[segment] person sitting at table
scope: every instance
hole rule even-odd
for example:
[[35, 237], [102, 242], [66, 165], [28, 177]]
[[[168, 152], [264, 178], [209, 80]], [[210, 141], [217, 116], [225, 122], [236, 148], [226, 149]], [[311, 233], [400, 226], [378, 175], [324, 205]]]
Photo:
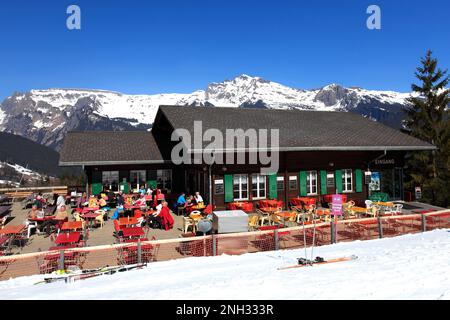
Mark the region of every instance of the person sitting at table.
[[204, 201], [202, 197], [198, 191], [194, 193], [196, 194], [195, 195], [194, 197], [196, 204], [200, 207], [202, 207], [204, 205]]
[[146, 202], [145, 195], [143, 194], [141, 194], [139, 199], [135, 202], [135, 205], [141, 207], [146, 207]]
[[77, 208], [83, 208], [85, 205], [87, 201], [88, 203], [87, 194], [84, 192], [80, 198], [78, 198], [76, 205]]
[[177, 203], [176, 202], [177, 206], [179, 206], [184, 207], [184, 206], [186, 202], [185, 194], [183, 191], [179, 197], [178, 196]]
[[42, 196], [39, 194], [38, 194], [35, 199], [33, 205], [36, 205], [38, 209], [42, 209], [43, 207], [44, 202]]
[[98, 207], [98, 200], [95, 196], [91, 195], [91, 197], [89, 199], [89, 205], [88, 203], [89, 208], [94, 208]]
[[121, 190], [116, 198], [117, 202], [117, 206], [124, 206], [125, 202], [124, 195], [123, 197], [123, 193]]
[[45, 221], [44, 221], [40, 228], [42, 230], [48, 235], [49, 237], [52, 232], [53, 227], [60, 225], [62, 221], [67, 221], [69, 218], [69, 216], [64, 205], [57, 210], [57, 211], [56, 215], [52, 217], [53, 218]]
[[29, 220], [30, 219], [34, 219], [38, 218], [38, 217], [40, 214], [40, 209], [39, 211], [36, 205], [33, 205], [28, 215]]
[[152, 196], [153, 192], [152, 186], [151, 188], [150, 185], [147, 189], [146, 193], [148, 196]]
[[116, 209], [113, 214], [111, 218], [111, 220], [118, 220], [120, 216], [120, 214], [123, 214], [124, 212], [124, 210], [122, 206], [117, 206]]
[[185, 209], [185, 216], [189, 216], [190, 214], [193, 210], [194, 203], [193, 202], [190, 196], [186, 201], [184, 209]]
[[134, 216], [137, 220], [138, 223], [137, 224], [138, 227], [143, 227], [145, 224], [145, 218], [142, 211], [138, 209], [134, 211]]

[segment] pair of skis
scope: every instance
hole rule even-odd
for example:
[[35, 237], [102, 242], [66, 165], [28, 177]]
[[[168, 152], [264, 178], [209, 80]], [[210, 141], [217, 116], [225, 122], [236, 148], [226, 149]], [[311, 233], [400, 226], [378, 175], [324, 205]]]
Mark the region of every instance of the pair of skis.
[[46, 284], [58, 282], [72, 283], [78, 281], [104, 275], [111, 275], [116, 273], [120, 273], [136, 269], [140, 269], [146, 266], [146, 264], [134, 264], [136, 265], [123, 266], [105, 267], [96, 269], [82, 270], [65, 274], [61, 276], [52, 277], [46, 278], [42, 281], [35, 283], [35, 285], [42, 284]]
[[278, 268], [278, 270], [283, 270], [296, 268], [300, 268], [310, 266], [320, 265], [341, 262], [350, 261], [358, 259], [359, 258], [355, 255], [351, 255], [353, 256], [343, 257], [326, 260], [320, 257], [318, 257], [314, 260], [306, 260], [302, 258], [298, 259], [299, 261], [297, 265], [294, 265]]

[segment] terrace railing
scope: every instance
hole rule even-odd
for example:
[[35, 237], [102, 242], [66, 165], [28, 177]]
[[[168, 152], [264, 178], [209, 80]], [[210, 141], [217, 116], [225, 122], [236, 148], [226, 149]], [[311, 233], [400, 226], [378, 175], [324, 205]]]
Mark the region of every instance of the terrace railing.
[[0, 280], [5, 280], [17, 277], [51, 273], [55, 271], [72, 267], [85, 270], [110, 266], [146, 263], [191, 257], [213, 256], [225, 254], [232, 255], [276, 250], [301, 248], [314, 245], [318, 246], [348, 241], [377, 239], [387, 237], [391, 237], [440, 229], [450, 228], [450, 209], [427, 214], [392, 216], [377, 218], [345, 220], [336, 222], [316, 224], [315, 228], [311, 225], [273, 230], [231, 234], [201, 236], [197, 237], [149, 241], [130, 244], [121, 244], [80, 248], [61, 251], [50, 251], [0, 257]]

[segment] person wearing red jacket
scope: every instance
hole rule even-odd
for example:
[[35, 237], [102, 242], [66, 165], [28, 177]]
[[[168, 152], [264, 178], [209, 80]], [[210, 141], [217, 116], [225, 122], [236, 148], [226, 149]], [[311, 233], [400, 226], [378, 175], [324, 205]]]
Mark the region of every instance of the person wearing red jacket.
[[168, 231], [173, 228], [174, 224], [174, 220], [170, 213], [170, 210], [166, 201], [163, 201], [162, 203], [162, 207], [161, 211], [159, 215], [162, 227], [167, 231]]

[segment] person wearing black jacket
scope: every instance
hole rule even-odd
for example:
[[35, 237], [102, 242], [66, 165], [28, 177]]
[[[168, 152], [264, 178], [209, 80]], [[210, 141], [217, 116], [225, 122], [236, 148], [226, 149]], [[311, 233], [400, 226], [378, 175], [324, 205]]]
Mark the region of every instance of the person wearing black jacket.
[[117, 201], [117, 206], [124, 206], [125, 202], [125, 199], [124, 199], [122, 191], [120, 191], [119, 194], [116, 199]]

